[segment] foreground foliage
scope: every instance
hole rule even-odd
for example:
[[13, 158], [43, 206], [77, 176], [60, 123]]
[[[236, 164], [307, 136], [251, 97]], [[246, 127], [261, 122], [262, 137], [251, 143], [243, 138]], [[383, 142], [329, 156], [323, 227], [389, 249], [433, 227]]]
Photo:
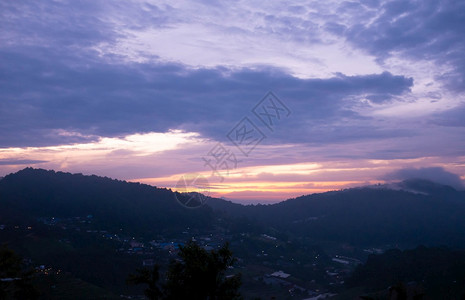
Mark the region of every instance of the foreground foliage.
[[128, 282], [134, 284], [147, 284], [145, 295], [150, 299], [242, 299], [238, 291], [241, 284], [241, 280], [240, 275], [226, 276], [225, 271], [234, 264], [235, 259], [229, 249], [228, 244], [223, 245], [219, 250], [208, 251], [201, 247], [196, 242], [190, 242], [179, 249], [179, 259], [171, 262], [165, 278], [166, 282], [160, 283], [159, 267], [155, 266], [152, 270], [146, 269], [139, 269], [136, 275], [129, 275]]
[[22, 260], [15, 252], [2, 245], [0, 248], [0, 299], [35, 299], [38, 297], [38, 293], [30, 282], [32, 275], [32, 271], [25, 271], [23, 267]]

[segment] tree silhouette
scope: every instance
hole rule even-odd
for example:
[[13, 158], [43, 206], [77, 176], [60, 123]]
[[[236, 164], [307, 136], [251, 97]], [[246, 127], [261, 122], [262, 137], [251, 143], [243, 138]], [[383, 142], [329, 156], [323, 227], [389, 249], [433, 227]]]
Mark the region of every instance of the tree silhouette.
[[159, 266], [155, 265], [152, 270], [145, 268], [137, 270], [137, 274], [130, 274], [127, 280], [127, 283], [132, 284], [144, 284], [148, 285], [144, 292], [145, 296], [152, 300], [156, 300], [161, 299], [162, 293], [158, 283], [159, 279]]
[[0, 248], [0, 299], [34, 299], [38, 298], [38, 293], [37, 291], [30, 282], [33, 272], [23, 270], [22, 261], [21, 257], [19, 256], [13, 251], [9, 249], [3, 244]]
[[226, 276], [225, 272], [235, 261], [227, 243], [218, 250], [208, 251], [201, 247], [196, 242], [188, 242], [185, 247], [181, 247], [178, 254], [179, 259], [171, 261], [166, 276], [166, 281], [160, 290], [158, 267], [156, 267], [152, 270], [145, 269], [139, 270], [137, 275], [131, 275], [128, 279], [128, 283], [139, 284], [148, 284], [145, 294], [149, 299], [164, 299], [168, 300], [181, 299], [204, 300], [204, 299], [213, 300], [219, 299], [224, 300], [229, 300], [242, 299], [239, 290], [241, 283], [241, 279], [240, 275]]
[[389, 288], [389, 297], [390, 299], [405, 300], [407, 299], [407, 292], [406, 288], [402, 282], [400, 282], [390, 287]]

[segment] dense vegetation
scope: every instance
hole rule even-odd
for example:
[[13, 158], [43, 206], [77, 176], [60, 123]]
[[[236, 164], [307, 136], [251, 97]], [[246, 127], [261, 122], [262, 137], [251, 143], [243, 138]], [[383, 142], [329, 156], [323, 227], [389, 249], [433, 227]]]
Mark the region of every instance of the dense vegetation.
[[438, 245], [447, 245], [461, 247], [465, 247], [465, 194], [447, 186], [438, 185], [428, 181], [418, 180], [411, 180], [403, 183], [410, 189], [419, 190], [415, 193], [379, 187], [375, 188], [358, 188], [303, 196], [271, 205], [243, 206], [220, 200], [212, 199], [208, 204], [214, 208], [223, 211], [232, 216], [249, 218], [260, 224], [276, 228], [293, 235], [308, 237], [315, 241], [326, 241], [345, 242], [357, 245], [380, 245], [387, 244], [412, 247], [422, 244], [431, 246]]
[[413, 298], [415, 293], [419, 300], [421, 295], [425, 295], [430, 299], [458, 299], [458, 295], [465, 299], [465, 251], [460, 251], [443, 248], [428, 248], [421, 246], [415, 249], [402, 251], [397, 249], [389, 250], [383, 254], [370, 256], [365, 264], [358, 267], [347, 282], [347, 286], [351, 288], [358, 286], [362, 286], [371, 291], [388, 290], [388, 286], [400, 288], [404, 290], [407, 296], [409, 291]]
[[0, 247], [0, 299], [35, 299], [38, 297], [39, 293], [31, 283], [33, 273], [24, 266], [22, 259], [13, 251], [2, 245]]
[[164, 188], [156, 188], [143, 184], [120, 181], [104, 177], [82, 175], [28, 168], [14, 174], [10, 174], [0, 181], [0, 221], [18, 221], [33, 220], [39, 217], [70, 217], [91, 215], [100, 222], [103, 229], [112, 230], [121, 228], [134, 234], [149, 236], [167, 232], [176, 232], [190, 226], [205, 228], [211, 226], [213, 215], [211, 209], [207, 206], [194, 210], [186, 210], [176, 202], [172, 191]]
[[200, 300], [205, 299], [216, 300], [225, 300], [242, 299], [239, 289], [241, 283], [240, 274], [230, 276], [226, 277], [225, 272], [234, 264], [235, 260], [229, 248], [228, 244], [223, 245], [219, 250], [208, 251], [201, 247], [196, 242], [190, 242], [185, 246], [181, 247], [178, 255], [180, 259], [171, 261], [167, 272], [164, 278], [166, 278], [165, 282], [160, 282], [159, 268], [156, 264], [152, 270], [145, 268], [137, 270], [137, 274], [129, 275], [128, 282], [134, 284], [146, 284], [145, 294], [149, 299], [154, 300], [163, 299], [168, 300], [185, 299]]

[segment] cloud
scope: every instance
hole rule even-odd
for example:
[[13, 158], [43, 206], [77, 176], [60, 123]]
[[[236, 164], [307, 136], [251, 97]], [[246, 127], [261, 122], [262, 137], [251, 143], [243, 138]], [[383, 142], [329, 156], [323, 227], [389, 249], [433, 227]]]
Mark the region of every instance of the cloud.
[[[102, 137], [117, 137], [136, 133], [167, 132], [171, 129], [199, 132], [205, 137], [226, 141], [226, 133], [271, 89], [291, 107], [292, 117], [273, 134], [274, 142], [287, 143], [325, 143], [375, 139], [411, 135], [410, 129], [385, 128], [356, 112], [360, 106], [385, 104], [409, 92], [414, 83], [412, 78], [387, 72], [349, 76], [339, 73], [324, 79], [302, 79], [290, 75], [287, 70], [268, 66], [193, 68], [181, 63], [170, 63], [154, 57], [136, 62], [125, 57], [103, 51], [102, 45], [116, 46], [121, 40], [134, 40], [134, 35], [151, 29], [159, 33], [191, 24], [193, 16], [191, 9], [198, 8], [210, 15], [221, 16], [228, 20], [224, 25], [198, 22], [224, 32], [246, 36], [252, 32], [285, 40], [290, 39], [305, 44], [320, 41], [322, 32], [306, 13], [310, 6], [294, 7], [282, 4], [270, 4], [266, 10], [255, 9], [244, 18], [252, 22], [236, 22], [245, 9], [243, 4], [236, 4], [237, 11], [202, 3], [173, 7], [167, 4], [155, 5], [130, 1], [125, 7], [93, 2], [84, 2], [77, 6], [71, 2], [8, 2], [2, 3], [0, 26], [5, 29], [0, 33], [1, 97], [0, 147], [23, 147], [95, 142]], [[315, 3], [311, 9], [327, 10]], [[276, 10], [287, 12], [283, 15], [271, 13]], [[127, 54], [137, 58], [138, 53]], [[205, 50], [213, 45], [204, 45]], [[164, 45], [156, 45], [156, 50]], [[296, 133], [289, 135], [290, 130]]]
[[[132, 0], [124, 5], [97, 2], [41, 2], [1, 2], [0, 35], [0, 79], [2, 86], [0, 93], [0, 147], [20, 147], [94, 143], [105, 137], [120, 138], [137, 133], [164, 132], [177, 129], [189, 132], [199, 132], [201, 136], [228, 143], [226, 135], [244, 116], [254, 118], [250, 111], [268, 90], [273, 90], [292, 111], [290, 117], [282, 121], [273, 133], [257, 123], [267, 136], [263, 144], [303, 144], [307, 146], [301, 153], [311, 153], [310, 147], [325, 146], [326, 154], [341, 157], [409, 158], [432, 154], [447, 154], [452, 150], [460, 154], [462, 132], [433, 130], [440, 122], [428, 124], [427, 133], [423, 123], [409, 116], [403, 120], [372, 114], [378, 107], [401, 107], [416, 87], [412, 78], [401, 72], [382, 72], [368, 73], [354, 56], [353, 49], [334, 38], [342, 34], [356, 45], [381, 58], [391, 55], [396, 42], [389, 39], [396, 37], [388, 30], [398, 19], [383, 23], [381, 19], [398, 14], [419, 14], [415, 5], [407, 10], [400, 2], [397, 8], [375, 1], [347, 2], [339, 4], [315, 2], [299, 6], [276, 1], [259, 7], [251, 2], [211, 5], [207, 1], [173, 4], [159, 2], [155, 5]], [[177, 63], [167, 61], [165, 57], [148, 56], [129, 44], [120, 44], [122, 40], [138, 43], [137, 36], [149, 32], [157, 34], [146, 36], [154, 53], [165, 46], [170, 52], [180, 51], [187, 57], [195, 57], [188, 46], [195, 42], [203, 53], [213, 48], [231, 50], [234, 66], [217, 66], [223, 60], [207, 55], [213, 66], [193, 65], [179, 59]], [[318, 60], [329, 52], [315, 45], [334, 46], [355, 60], [344, 58], [333, 62], [340, 71], [341, 63], [348, 62], [350, 72], [325, 74], [324, 78], [304, 78], [293, 76], [293, 67], [283, 57], [290, 53], [300, 57], [299, 63], [311, 59]], [[371, 24], [354, 25], [354, 20], [370, 20], [378, 7], [383, 7], [380, 17]], [[249, 48], [254, 48], [260, 59], [268, 55], [272, 60], [242, 60], [250, 55]], [[106, 52], [104, 45], [113, 50], [122, 45], [128, 46], [128, 52]], [[214, 31], [220, 40], [210, 39], [209, 32], [197, 31], [198, 27]], [[268, 53], [270, 37], [279, 47]], [[377, 41], [385, 38], [390, 42], [385, 49]], [[177, 39], [176, 31], [194, 39]], [[166, 45], [160, 36], [166, 34], [170, 43]], [[447, 142], [454, 145], [445, 149], [438, 148]], [[223, 59], [231, 53], [219, 51]], [[458, 121], [463, 112], [455, 114]], [[363, 41], [363, 31], [369, 36]], [[418, 7], [432, 6], [429, 2]], [[458, 43], [450, 45], [455, 50]], [[273, 67], [284, 64], [286, 68]]]
[[73, 48], [95, 47], [103, 43], [113, 44], [119, 39], [124, 38], [127, 34], [120, 30], [123, 27], [130, 30], [145, 28], [162, 28], [179, 21], [172, 17], [173, 9], [170, 5], [166, 4], [157, 5], [149, 3], [136, 1], [128, 1], [123, 4], [115, 3], [111, 4], [99, 1], [81, 1], [77, 4], [76, 2], [67, 0], [61, 1], [46, 1], [40, 2], [27, 0], [19, 2], [9, 2], [1, 1], [0, 6], [0, 26], [2, 30], [0, 34], [0, 40], [4, 46], [19, 45], [24, 46], [41, 44], [50, 48], [58, 47], [73, 50]]
[[426, 167], [424, 168], [409, 168], [401, 169], [385, 175], [385, 176], [380, 179], [387, 180], [395, 180], [418, 179], [424, 179], [428, 180], [453, 187], [456, 189], [460, 190], [464, 188], [464, 183], [458, 175], [447, 171], [441, 167]]
[[[340, 140], [369, 137], [374, 138], [397, 133], [375, 128], [370, 124], [351, 124], [349, 120], [364, 120], [353, 109], [368, 95], [378, 95], [386, 102], [394, 96], [408, 92], [413, 83], [412, 79], [386, 72], [379, 74], [348, 76], [340, 74], [328, 79], [300, 79], [292, 76], [279, 69], [267, 67], [252, 69], [201, 68], [193, 69], [180, 64], [166, 63], [135, 63], [108, 61], [107, 57], [100, 58], [94, 52], [87, 50], [77, 51], [74, 55], [37, 47], [22, 47], [20, 52], [9, 48], [0, 49], [0, 62], [3, 66], [0, 75], [5, 87], [1, 92], [3, 100], [0, 106], [0, 112], [3, 118], [0, 129], [5, 133], [0, 139], [0, 147], [19, 146], [43, 146], [57, 144], [95, 141], [98, 136], [112, 137], [141, 132], [166, 132], [173, 128], [198, 132], [213, 139], [225, 140], [226, 133], [245, 115], [249, 112], [268, 90], [273, 89], [293, 110], [292, 120], [287, 124], [301, 133], [288, 142], [305, 142], [304, 136], [313, 133], [317, 142], [314, 125], [322, 119], [326, 122], [347, 121], [334, 137]], [[79, 132], [81, 135], [60, 135], [59, 132]], [[279, 138], [284, 142], [288, 135], [283, 133]], [[79, 60], [79, 66], [72, 63]], [[323, 128], [321, 135], [326, 134]]]
[[102, 18], [98, 18], [104, 11], [104, 7], [98, 2], [84, 1], [77, 5], [71, 5], [66, 1], [52, 1], [46, 2], [24, 1], [22, 2], [4, 2], [0, 3], [1, 26], [3, 29], [0, 35], [0, 40], [3, 45], [29, 45], [42, 44], [51, 47], [59, 45], [62, 47], [79, 46], [84, 47], [93, 45], [98, 41], [109, 41], [115, 39], [118, 35], [114, 30], [112, 26]]
[[432, 122], [439, 125], [443, 126], [456, 127], [465, 127], [465, 104], [463, 104], [453, 108], [454, 109], [449, 109], [439, 113], [435, 113], [431, 118]]
[[23, 160], [19, 159], [14, 160], [6, 159], [0, 159], [0, 165], [12, 165], [10, 166], [19, 165], [30, 165], [44, 163], [49, 162], [45, 160], [31, 160], [27, 159]]
[[[380, 1], [375, 10], [365, 9], [365, 11], [371, 11], [371, 16], [363, 19], [358, 23], [349, 25], [347, 29], [343, 31], [342, 35], [355, 46], [367, 50], [370, 54], [374, 55], [381, 61], [394, 56], [404, 57], [413, 61], [434, 61], [438, 67], [447, 69], [442, 74], [438, 74], [438, 79], [443, 81], [448, 87], [458, 91], [465, 91], [465, 55], [465, 32], [461, 29], [465, 27], [465, 2], [452, 0], [446, 1], [437, 1], [433, 0], [419, 1], [388, 0], [390, 1]], [[329, 23], [330, 28], [336, 28], [334, 32], [341, 32], [335, 24]]]

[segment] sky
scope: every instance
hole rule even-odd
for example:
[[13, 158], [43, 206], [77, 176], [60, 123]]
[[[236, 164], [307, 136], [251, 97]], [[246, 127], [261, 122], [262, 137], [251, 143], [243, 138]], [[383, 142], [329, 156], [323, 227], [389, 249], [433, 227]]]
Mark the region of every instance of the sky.
[[371, 0], [349, 1], [141, 1], [0, 1], [0, 177], [27, 167], [98, 175], [176, 189], [184, 183], [196, 190], [195, 178], [207, 179], [209, 195], [244, 203], [271, 203], [306, 194], [413, 178], [425, 178], [463, 189], [465, 177], [465, 1], [383, 1]]

